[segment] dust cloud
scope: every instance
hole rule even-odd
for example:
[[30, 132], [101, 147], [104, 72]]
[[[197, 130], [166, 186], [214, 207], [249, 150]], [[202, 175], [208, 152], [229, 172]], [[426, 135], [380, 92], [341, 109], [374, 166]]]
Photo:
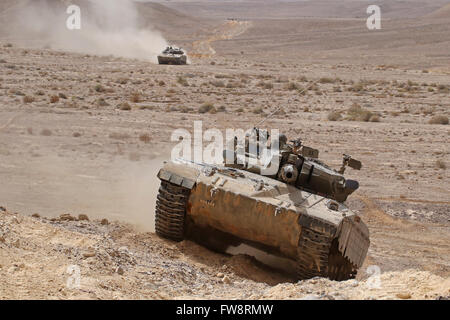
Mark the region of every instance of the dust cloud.
[[[150, 160], [135, 162], [124, 159], [116, 159], [109, 163], [102, 161], [88, 161], [81, 157], [76, 161], [71, 161], [51, 155], [47, 155], [22, 164], [11, 165], [8, 171], [17, 175], [12, 182], [7, 179], [5, 184], [0, 184], [0, 193], [2, 197], [2, 204], [11, 210], [28, 214], [38, 213], [43, 216], [54, 217], [67, 213], [76, 216], [80, 214], [87, 214], [90, 219], [101, 219], [106, 218], [111, 221], [120, 221], [130, 223], [141, 231], [154, 231], [154, 218], [156, 198], [159, 187], [159, 180], [156, 176], [165, 159], [161, 157]], [[25, 192], [21, 184], [27, 185]]]
[[[157, 62], [157, 55], [168, 43], [158, 31], [139, 26], [140, 17], [132, 0], [85, 0], [81, 1], [45, 0], [37, 1], [29, 1], [23, 6], [15, 11], [16, 15], [12, 33], [17, 38], [21, 38], [25, 44], [36, 43], [45, 47], [73, 52], [100, 55], [110, 55], [128, 58], [133, 58]], [[81, 14], [81, 30], [69, 30], [66, 26], [66, 22], [71, 15], [66, 12], [69, 4], [79, 5]]]

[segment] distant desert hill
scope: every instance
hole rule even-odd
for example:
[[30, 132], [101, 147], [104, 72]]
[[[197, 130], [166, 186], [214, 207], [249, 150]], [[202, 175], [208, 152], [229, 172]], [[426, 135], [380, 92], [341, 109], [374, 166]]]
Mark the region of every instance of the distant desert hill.
[[[431, 18], [440, 19], [446, 18], [450, 19], [450, 4], [448, 4], [444, 6], [428, 15], [427, 14], [427, 18]], [[450, 23], [450, 20], [449, 21]]]

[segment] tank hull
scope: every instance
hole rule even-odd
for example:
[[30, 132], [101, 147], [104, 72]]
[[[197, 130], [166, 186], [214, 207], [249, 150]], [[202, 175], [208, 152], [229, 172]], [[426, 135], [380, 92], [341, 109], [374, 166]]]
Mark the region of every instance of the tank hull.
[[[188, 162], [177, 163], [169, 162], [160, 171], [158, 176], [161, 180], [190, 190], [187, 200], [185, 213], [186, 221], [203, 229], [217, 230], [245, 243], [258, 245], [265, 248], [269, 251], [294, 260], [302, 259], [311, 264], [311, 268], [320, 270], [312, 275], [328, 275], [328, 262], [331, 258], [330, 253], [334, 245], [341, 256], [351, 264], [352, 272], [361, 266], [366, 256], [369, 245], [369, 234], [367, 228], [360, 218], [340, 203], [337, 210], [329, 209], [329, 199], [303, 191], [279, 181], [244, 171], [221, 167], [195, 164]], [[328, 255], [321, 263], [318, 262], [323, 255]]]
[[159, 64], [174, 65], [186, 65], [187, 63], [187, 56], [185, 55], [166, 55], [162, 54], [157, 57], [158, 58], [158, 62]]

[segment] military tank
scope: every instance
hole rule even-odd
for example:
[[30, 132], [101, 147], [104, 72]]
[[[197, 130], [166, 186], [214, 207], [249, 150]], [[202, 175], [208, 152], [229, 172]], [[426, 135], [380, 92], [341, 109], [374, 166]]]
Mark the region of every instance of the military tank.
[[158, 59], [158, 63], [160, 64], [177, 65], [183, 65], [187, 64], [187, 57], [184, 51], [180, 48], [169, 46], [157, 57]]
[[242, 155], [247, 159], [259, 156], [257, 152], [250, 152], [248, 136], [244, 145], [237, 144], [236, 139], [224, 154], [224, 159], [234, 159], [229, 163], [224, 161], [224, 165], [212, 165], [179, 159], [165, 163], [158, 173], [161, 184], [157, 198], [155, 218], [155, 229], [159, 236], [176, 241], [190, 239], [218, 251], [224, 251], [229, 245], [236, 246], [243, 243], [276, 255], [294, 260], [297, 266], [297, 275], [299, 280], [315, 277], [327, 277], [333, 280], [343, 280], [354, 278], [365, 259], [370, 242], [368, 229], [359, 216], [347, 208], [344, 201], [360, 186], [356, 180], [345, 179], [343, 174], [347, 166], [359, 170], [362, 163], [344, 154], [342, 168], [334, 170], [318, 159], [319, 151], [303, 145], [299, 139], [288, 142], [284, 135], [280, 135], [277, 156], [278, 171], [270, 176], [261, 175], [261, 167], [239, 160]]

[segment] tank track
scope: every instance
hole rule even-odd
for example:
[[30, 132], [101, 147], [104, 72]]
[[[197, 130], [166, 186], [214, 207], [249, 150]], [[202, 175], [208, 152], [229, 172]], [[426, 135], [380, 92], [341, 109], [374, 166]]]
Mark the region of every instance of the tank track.
[[179, 242], [184, 239], [185, 227], [185, 216], [188, 198], [191, 190], [165, 181], [161, 181], [161, 184], [157, 198], [155, 217], [155, 228], [156, 234], [164, 238]]
[[356, 277], [356, 268], [339, 252], [338, 247], [337, 239], [321, 234], [310, 229], [304, 228], [301, 233], [299, 241], [297, 261], [297, 275], [299, 280], [309, 279], [315, 277], [327, 277], [333, 280], [338, 280], [338, 281], [350, 279]]

